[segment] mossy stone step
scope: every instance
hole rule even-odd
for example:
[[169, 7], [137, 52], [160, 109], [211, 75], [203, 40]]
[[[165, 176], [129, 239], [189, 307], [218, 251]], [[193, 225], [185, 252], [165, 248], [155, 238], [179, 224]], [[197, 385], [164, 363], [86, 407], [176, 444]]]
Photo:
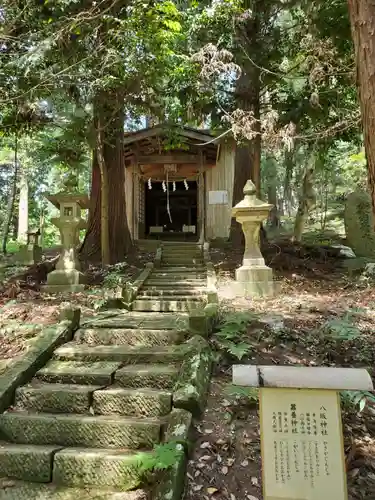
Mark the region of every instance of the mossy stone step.
[[148, 494], [143, 490], [138, 490], [126, 492], [119, 492], [119, 488], [111, 492], [109, 488], [87, 487], [83, 488], [63, 486], [63, 485], [35, 483], [13, 480], [9, 485], [5, 486], [0, 491], [0, 500], [146, 500]]
[[17, 412], [13, 411], [0, 415], [0, 433], [6, 441], [22, 444], [32, 444], [47, 445], [54, 444], [62, 446], [109, 448], [149, 448], [159, 441], [161, 421], [157, 419], [149, 418], [136, 419], [113, 416], [88, 416], [69, 414], [58, 414]]
[[77, 331], [74, 338], [77, 343], [84, 343], [92, 345], [114, 345], [125, 344], [131, 346], [143, 345], [146, 346], [161, 345], [178, 344], [182, 342], [184, 338], [183, 332], [171, 330], [157, 330], [135, 329], [113, 329], [107, 328], [85, 329], [81, 329]]
[[137, 364], [126, 366], [117, 371], [115, 375], [115, 381], [119, 386], [127, 388], [131, 387], [135, 388], [139, 387], [144, 388], [152, 388], [168, 390], [172, 390], [176, 382], [179, 372], [179, 367], [172, 365], [166, 365], [162, 364], [156, 365]]
[[59, 413], [88, 413], [93, 391], [103, 388], [100, 386], [80, 385], [70, 384], [53, 384], [34, 382], [31, 384], [17, 388], [15, 400], [15, 409], [20, 410], [31, 410], [36, 412]]
[[206, 302], [206, 299], [202, 292], [198, 293], [186, 295], [177, 292], [173, 294], [168, 294], [166, 295], [162, 293], [157, 294], [149, 291], [146, 291], [137, 295], [137, 300], [162, 301], [171, 302], [177, 301], [200, 302]]
[[185, 356], [187, 349], [184, 345], [170, 346], [152, 346], [148, 347], [142, 346], [112, 345], [101, 345], [93, 346], [85, 344], [81, 344], [74, 342], [70, 342], [55, 350], [54, 355], [55, 359], [71, 361], [101, 361], [105, 360], [112, 361], [117, 361], [123, 363], [170, 363], [182, 361]]
[[183, 271], [184, 272], [192, 272], [205, 273], [208, 269], [204, 266], [194, 266], [189, 265], [185, 266], [177, 266], [179, 267], [168, 266], [157, 268], [159, 272], [167, 273], [167, 274], [179, 272]]
[[172, 280], [166, 276], [159, 278], [155, 278], [151, 277], [145, 282], [145, 286], [154, 286], [166, 288], [164, 287], [170, 287], [173, 289], [185, 288], [186, 286], [193, 287], [199, 287], [199, 288], [207, 286], [207, 280], [199, 278], [195, 279], [188, 279], [178, 280], [174, 279]]
[[140, 291], [136, 297], [152, 297], [150, 298], [159, 297], [165, 297], [169, 300], [174, 298], [178, 299], [178, 296], [182, 295], [183, 296], [199, 297], [204, 293], [204, 289], [200, 290], [197, 290], [189, 288], [177, 289], [178, 290], [160, 288], [145, 286]]
[[164, 268], [173, 267], [179, 267], [183, 269], [188, 268], [204, 268], [204, 262], [200, 260], [192, 259], [181, 259], [171, 258], [167, 260], [162, 260], [160, 264], [162, 269]]
[[154, 417], [165, 416], [171, 411], [172, 405], [172, 396], [171, 392], [162, 391], [153, 389], [127, 389], [115, 386], [96, 391], [93, 395], [93, 409], [95, 414], [108, 415], [114, 414], [141, 417]]
[[205, 272], [191, 270], [191, 271], [184, 270], [178, 271], [172, 272], [174, 273], [165, 272], [162, 270], [156, 270], [158, 271], [154, 271], [151, 275], [152, 279], [163, 277], [165, 278], [172, 279], [177, 278], [175, 279], [182, 278], [197, 279], [201, 279], [203, 280], [207, 276]]
[[180, 300], [171, 300], [145, 299], [138, 299], [133, 302], [132, 305], [133, 310], [140, 311], [156, 311], [169, 312], [190, 311], [190, 304], [199, 302], [199, 300], [195, 300], [191, 297], [180, 297]]
[[[135, 311], [124, 313], [120, 313], [115, 316], [108, 311], [108, 315], [104, 314], [98, 315], [94, 320], [87, 319], [81, 323], [81, 327], [86, 328], [126, 329], [153, 329], [175, 329], [177, 325], [181, 325], [181, 318], [185, 315], [180, 313], [174, 315], [157, 312], [146, 314]], [[167, 282], [171, 282], [169, 278]], [[202, 282], [206, 282], [204, 279]]]
[[47, 483], [51, 481], [52, 473], [52, 462], [55, 452], [62, 448], [58, 446], [19, 445], [19, 444], [2, 443], [0, 446], [0, 476], [5, 476], [11, 478], [29, 481], [33, 481], [43, 483]]
[[136, 488], [141, 483], [143, 474], [139, 466], [138, 461], [137, 452], [119, 450], [103, 449], [92, 449], [67, 448], [57, 453], [54, 460], [53, 475], [53, 480], [56, 484], [81, 487], [91, 486], [120, 488], [124, 491]]
[[112, 382], [114, 373], [122, 364], [118, 362], [93, 362], [71, 361], [65, 361], [51, 360], [47, 365], [37, 372], [36, 377], [40, 380], [51, 383], [94, 385], [110, 385]]

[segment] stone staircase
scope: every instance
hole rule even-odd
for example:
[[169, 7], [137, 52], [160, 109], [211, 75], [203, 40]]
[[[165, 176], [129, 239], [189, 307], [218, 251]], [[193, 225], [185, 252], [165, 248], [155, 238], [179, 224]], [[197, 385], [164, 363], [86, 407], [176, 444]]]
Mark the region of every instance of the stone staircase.
[[[155, 444], [177, 439], [180, 432], [188, 432], [191, 418], [190, 401], [197, 405], [199, 394], [204, 394], [209, 380], [210, 367], [208, 343], [199, 336], [193, 338], [189, 328], [198, 334], [194, 321], [201, 322], [203, 312], [193, 315], [186, 312], [192, 305], [202, 300], [206, 287], [206, 272], [201, 248], [196, 245], [175, 246], [171, 245], [164, 248], [159, 267], [151, 271], [133, 303], [134, 311], [117, 310], [107, 311], [82, 322], [71, 341], [57, 348], [45, 366], [39, 370], [28, 384], [17, 388], [13, 405], [0, 416], [0, 475], [18, 483], [0, 492], [0, 500], [26, 499], [30, 500], [53, 499], [57, 500], [114, 499], [112, 492], [133, 490], [148, 481], [150, 474], [141, 468], [139, 460], [151, 454]], [[152, 493], [150, 499], [167, 500], [163, 493]], [[137, 498], [121, 496], [121, 500]]]
[[202, 245], [195, 243], [164, 243], [161, 249], [161, 259], [158, 267], [155, 267], [140, 289], [132, 307], [133, 311], [152, 311], [169, 312], [188, 311], [206, 303], [207, 271], [204, 259]]
[[109, 318], [102, 317], [88, 322], [75, 333], [74, 340], [55, 350], [53, 357], [35, 376], [29, 384], [17, 388], [14, 406], [0, 416], [0, 430], [2, 441], [0, 448], [0, 475], [29, 481], [67, 486], [130, 489], [139, 485], [143, 478], [135, 459], [140, 450], [146, 452], [162, 440], [172, 411], [172, 391], [178, 376], [181, 363], [187, 352], [186, 344], [182, 344], [185, 337], [188, 319], [186, 315], [144, 314], [125, 312]]

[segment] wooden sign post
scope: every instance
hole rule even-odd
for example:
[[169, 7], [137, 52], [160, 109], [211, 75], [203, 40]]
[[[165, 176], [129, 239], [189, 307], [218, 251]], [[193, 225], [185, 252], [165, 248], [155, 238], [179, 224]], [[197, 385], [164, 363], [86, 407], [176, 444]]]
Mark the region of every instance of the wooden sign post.
[[262, 462], [263, 492], [264, 500], [347, 500], [346, 478], [339, 390], [373, 390], [373, 384], [367, 371], [360, 369], [267, 366], [236, 365], [233, 368], [233, 384], [241, 386], [259, 387], [261, 448]]

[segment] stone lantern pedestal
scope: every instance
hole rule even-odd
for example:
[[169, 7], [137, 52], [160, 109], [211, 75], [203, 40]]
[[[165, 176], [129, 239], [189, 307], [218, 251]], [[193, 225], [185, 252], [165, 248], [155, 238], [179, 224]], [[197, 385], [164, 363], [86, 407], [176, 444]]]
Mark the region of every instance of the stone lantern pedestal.
[[259, 245], [259, 234], [262, 221], [266, 219], [273, 206], [263, 202], [256, 197], [256, 188], [252, 181], [248, 180], [244, 188], [244, 199], [232, 209], [232, 216], [242, 225], [242, 229], [245, 237], [245, 249], [242, 266], [236, 270], [236, 281], [233, 285], [233, 290], [237, 296], [246, 296], [255, 297], [270, 296], [274, 294], [274, 288], [272, 270], [266, 266]]
[[89, 199], [87, 195], [76, 193], [68, 194], [62, 193], [46, 197], [50, 202], [60, 210], [60, 216], [51, 219], [52, 223], [59, 228], [61, 237], [62, 247], [59, 259], [56, 265], [56, 269], [47, 275], [47, 283], [42, 289], [48, 293], [73, 292], [81, 292], [84, 288], [84, 276], [80, 271], [80, 265], [77, 256], [77, 247], [79, 244], [79, 230], [86, 228], [86, 222], [81, 216], [81, 210], [88, 208]]

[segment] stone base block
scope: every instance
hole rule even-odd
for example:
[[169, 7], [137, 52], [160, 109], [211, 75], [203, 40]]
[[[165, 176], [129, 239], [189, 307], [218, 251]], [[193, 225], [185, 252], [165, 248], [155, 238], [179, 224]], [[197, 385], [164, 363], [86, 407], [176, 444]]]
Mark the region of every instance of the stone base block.
[[137, 364], [133, 365], [128, 365], [117, 371], [115, 375], [115, 382], [122, 387], [146, 387], [167, 390], [169, 390], [173, 388], [177, 379], [179, 371], [179, 368], [173, 365], [165, 365], [161, 364], [157, 365], [142, 365]]
[[41, 291], [51, 294], [56, 293], [81, 293], [84, 291], [85, 285], [81, 284], [79, 285], [42, 285], [41, 287]]
[[22, 245], [19, 250], [15, 258], [16, 262], [25, 265], [32, 265], [36, 263], [41, 261], [42, 257], [42, 249], [39, 245], [29, 244], [27, 245]]
[[4, 444], [0, 446], [0, 472], [1, 476], [6, 476], [13, 478], [44, 483], [50, 482], [52, 473], [52, 458], [55, 452], [61, 449], [57, 446], [18, 445], [16, 444]]
[[106, 415], [119, 415], [141, 417], [154, 417], [165, 416], [171, 411], [172, 401], [172, 396], [170, 392], [161, 391], [150, 389], [126, 389], [112, 386], [112, 387], [102, 390], [95, 391], [93, 395], [93, 407], [95, 414]]
[[47, 285], [79, 285], [84, 284], [85, 281], [84, 276], [81, 272], [76, 269], [68, 269], [70, 270], [62, 269], [57, 269], [48, 274], [47, 279]]
[[272, 269], [266, 266], [247, 267], [243, 266], [236, 270], [236, 281], [231, 285], [234, 293], [238, 296], [260, 297], [267, 296], [274, 296], [274, 287]]
[[[53, 480], [58, 484], [83, 487], [95, 485], [99, 487], [119, 487], [123, 491], [132, 489], [136, 487], [140, 484], [142, 477], [141, 471], [138, 466], [136, 454], [132, 454], [125, 451], [70, 448], [57, 453], [54, 461]], [[113, 496], [108, 495], [107, 499]]]

